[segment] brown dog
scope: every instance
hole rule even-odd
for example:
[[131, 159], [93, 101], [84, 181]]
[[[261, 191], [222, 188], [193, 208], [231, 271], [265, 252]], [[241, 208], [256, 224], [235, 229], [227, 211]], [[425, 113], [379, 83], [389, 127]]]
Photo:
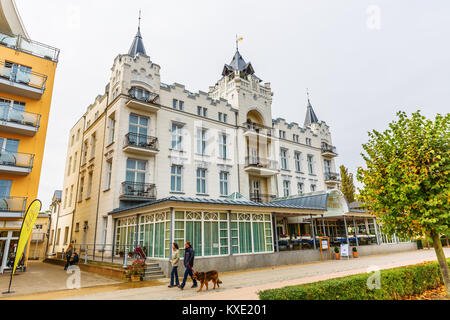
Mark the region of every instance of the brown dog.
[[218, 277], [218, 273], [215, 269], [211, 271], [206, 272], [195, 272], [193, 276], [193, 278], [201, 283], [199, 290], [197, 290], [197, 293], [201, 291], [204, 285], [206, 285], [206, 290], [208, 290], [208, 281], [212, 281], [214, 285], [213, 289], [216, 289], [216, 283], [218, 288], [219, 286], [222, 282]]

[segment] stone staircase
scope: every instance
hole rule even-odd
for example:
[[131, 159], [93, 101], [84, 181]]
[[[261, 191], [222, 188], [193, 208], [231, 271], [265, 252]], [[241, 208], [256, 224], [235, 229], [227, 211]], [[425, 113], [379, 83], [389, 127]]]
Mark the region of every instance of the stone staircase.
[[153, 261], [151, 261], [146, 263], [147, 265], [147, 267], [145, 271], [143, 280], [145, 281], [147, 280], [151, 280], [163, 278], [165, 277], [158, 263]]

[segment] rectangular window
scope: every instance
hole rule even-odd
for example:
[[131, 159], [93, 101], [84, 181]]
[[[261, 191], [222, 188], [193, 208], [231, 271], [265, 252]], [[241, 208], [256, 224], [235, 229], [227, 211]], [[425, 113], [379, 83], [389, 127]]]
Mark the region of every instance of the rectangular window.
[[314, 192], [316, 189], [316, 185], [315, 184], [311, 184], [310, 186], [311, 192]]
[[273, 251], [272, 239], [272, 226], [270, 214], [258, 214], [236, 213], [231, 213], [231, 226], [230, 224], [232, 247], [233, 253], [246, 253], [269, 252]]
[[126, 181], [131, 183], [135, 183], [137, 188], [137, 185], [144, 187], [146, 171], [147, 161], [132, 159], [128, 158], [127, 160], [126, 167]]
[[178, 103], [178, 108], [181, 112], [183, 110], [184, 106], [184, 101], [181, 101], [181, 99]]
[[79, 202], [82, 201], [83, 197], [84, 180], [84, 177], [81, 177], [80, 180], [79, 194], [78, 199]]
[[227, 136], [224, 134], [220, 134], [219, 137], [219, 157], [223, 159], [227, 159]]
[[72, 171], [72, 173], [74, 173], [76, 168], [77, 156], [77, 152], [75, 152], [74, 157], [74, 161]]
[[197, 108], [197, 115], [204, 117], [207, 117], [207, 108], [199, 106]]
[[174, 99], [173, 100], [173, 109], [177, 109], [178, 104], [178, 100]]
[[324, 163], [324, 169], [325, 173], [331, 173], [331, 162], [330, 160], [326, 160], [325, 158]]
[[182, 166], [178, 165], [172, 165], [171, 168], [171, 191], [174, 192], [182, 192]]
[[71, 143], [70, 146], [73, 146], [74, 144], [75, 139], [75, 135], [72, 135], [71, 139]]
[[12, 181], [10, 180], [0, 180], [0, 199], [3, 198], [7, 198], [10, 196], [10, 192], [12, 184]]
[[95, 157], [95, 153], [96, 139], [96, 135], [94, 132], [91, 136], [91, 152], [90, 159], [94, 158]]
[[172, 131], [171, 129], [172, 137], [172, 149], [181, 151], [183, 150], [182, 145], [182, 126], [177, 124], [172, 124]]
[[71, 158], [70, 156], [68, 166], [67, 176], [69, 176], [71, 171], [72, 156]]
[[69, 202], [69, 206], [70, 206], [72, 205], [73, 193], [74, 186], [72, 185], [71, 184], [70, 191]]
[[285, 131], [281, 130], [279, 130], [279, 138], [285, 139], [286, 133]]
[[287, 150], [285, 149], [281, 149], [280, 151], [281, 165], [282, 169], [287, 170], [288, 170], [288, 165], [287, 154]]
[[83, 152], [82, 165], [86, 163], [87, 162], [88, 146], [88, 140], [85, 140], [84, 143], [84, 148]]
[[223, 115], [220, 111], [218, 114], [218, 121], [222, 122], [223, 120]]
[[299, 183], [301, 182], [297, 183], [297, 191], [298, 195], [304, 194], [303, 193], [303, 183]]
[[312, 155], [308, 155], [307, 157], [308, 169], [309, 174], [314, 174], [313, 161], [313, 157]]
[[207, 193], [206, 188], [206, 179], [207, 171], [206, 169], [198, 168], [197, 171], [197, 193], [201, 194], [205, 194]]
[[295, 152], [294, 155], [295, 166], [295, 170], [298, 172], [301, 172], [301, 153], [299, 152]]
[[93, 179], [93, 172], [89, 172], [88, 177], [88, 184], [87, 188], [86, 199], [89, 199], [91, 196], [92, 187]]
[[64, 198], [64, 203], [63, 208], [65, 209], [67, 204], [68, 190], [68, 188], [65, 189]]
[[56, 245], [59, 245], [60, 241], [60, 238], [61, 230], [59, 227], [57, 231]]
[[295, 142], [299, 142], [299, 135], [295, 134], [293, 134], [293, 141]]
[[227, 114], [223, 114], [223, 122], [226, 123], [227, 123]]
[[202, 155], [206, 155], [206, 132], [207, 130], [203, 128], [198, 128], [197, 131], [197, 153]]
[[68, 244], [69, 228], [70, 227], [65, 227], [64, 238], [64, 245], [67, 245]]
[[76, 141], [78, 141], [80, 137], [80, 129], [77, 130]]
[[306, 144], [311, 146], [312, 142], [311, 144], [311, 138], [306, 138]]
[[106, 160], [106, 165], [105, 172], [106, 170], [105, 185], [104, 190], [106, 190], [110, 189], [112, 176], [112, 160], [108, 160], [107, 162]]
[[286, 180], [284, 180], [283, 183], [283, 189], [284, 197], [288, 197], [290, 194], [290, 181]]
[[220, 174], [220, 195], [223, 196], [227, 196], [228, 194], [228, 187], [229, 173], [224, 171], [221, 171]]

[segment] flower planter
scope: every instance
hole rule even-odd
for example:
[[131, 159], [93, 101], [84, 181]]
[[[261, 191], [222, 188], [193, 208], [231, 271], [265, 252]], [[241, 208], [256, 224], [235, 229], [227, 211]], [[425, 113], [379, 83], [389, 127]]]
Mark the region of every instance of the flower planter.
[[353, 258], [358, 258], [358, 252], [352, 252], [353, 256]]
[[340, 260], [340, 253], [335, 253], [335, 258], [336, 260]]
[[137, 282], [142, 280], [141, 275], [131, 275], [130, 277], [130, 281], [133, 282]]

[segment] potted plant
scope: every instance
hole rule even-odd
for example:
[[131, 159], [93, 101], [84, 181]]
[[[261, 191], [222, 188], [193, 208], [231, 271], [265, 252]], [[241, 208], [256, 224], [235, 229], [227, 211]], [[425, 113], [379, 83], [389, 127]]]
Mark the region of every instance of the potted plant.
[[334, 249], [335, 254], [335, 258], [336, 260], [340, 260], [340, 250], [338, 246], [335, 246]]
[[352, 248], [352, 253], [354, 258], [358, 258], [358, 255], [357, 248], [355, 247]]
[[133, 251], [129, 251], [128, 253], [128, 257], [131, 258], [133, 257], [134, 252]]
[[128, 274], [131, 282], [142, 281], [146, 266], [144, 262], [139, 260], [135, 260], [129, 268], [128, 270]]
[[124, 251], [120, 250], [122, 251], [119, 251], [119, 256], [122, 258], [124, 255]]

